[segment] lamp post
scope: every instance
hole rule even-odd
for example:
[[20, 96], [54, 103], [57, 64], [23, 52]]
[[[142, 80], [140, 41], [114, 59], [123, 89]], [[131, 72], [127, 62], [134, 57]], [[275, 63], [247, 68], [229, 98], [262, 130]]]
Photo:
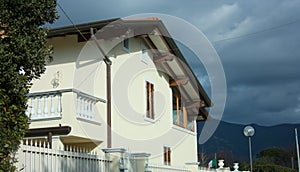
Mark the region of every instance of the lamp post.
[[246, 126], [244, 129], [244, 134], [247, 138], [248, 136], [249, 142], [249, 146], [250, 162], [250, 171], [252, 172], [253, 168], [252, 163], [252, 157], [251, 142], [251, 138], [254, 134], [255, 132], [254, 128], [251, 126]]
[[298, 172], [300, 172], [300, 166], [299, 153], [299, 148], [298, 137], [297, 128], [295, 128], [295, 132], [296, 144], [297, 155], [298, 167]]

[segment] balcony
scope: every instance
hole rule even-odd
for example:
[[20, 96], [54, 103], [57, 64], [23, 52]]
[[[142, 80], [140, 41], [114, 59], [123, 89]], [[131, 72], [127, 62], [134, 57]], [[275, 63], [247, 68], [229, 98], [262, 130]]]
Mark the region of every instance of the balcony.
[[[94, 113], [96, 102], [106, 102], [103, 99], [87, 94], [76, 89], [63, 89], [62, 90], [28, 93], [28, 108], [26, 113], [29, 117], [31, 121], [46, 120], [61, 119], [65, 113], [63, 113], [63, 109], [65, 110], [69, 109], [63, 103], [62, 98], [68, 94], [72, 93], [75, 97], [74, 102], [76, 100], [74, 109], [76, 112], [76, 118], [91, 121], [95, 121], [95, 113]], [[70, 104], [72, 102], [67, 102]]]
[[177, 110], [173, 109], [173, 124], [182, 128], [192, 131], [194, 131], [194, 120], [196, 119], [190, 118], [190, 117], [187, 113], [186, 111], [181, 110]]

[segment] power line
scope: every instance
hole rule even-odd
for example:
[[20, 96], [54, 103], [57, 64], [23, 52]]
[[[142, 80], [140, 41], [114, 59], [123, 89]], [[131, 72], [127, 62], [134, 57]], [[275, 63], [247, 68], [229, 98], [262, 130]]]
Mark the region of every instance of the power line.
[[61, 5], [60, 4], [58, 1], [57, 4], [58, 6], [65, 16], [69, 21], [72, 25], [78, 32], [82, 37], [85, 41], [89, 41], [88, 40], [82, 33], [75, 24], [72, 20], [68, 15]]
[[241, 35], [240, 35], [233, 37], [217, 40], [216, 41], [212, 41], [212, 43], [219, 43], [225, 41], [233, 40], [234, 39], [238, 39], [251, 36], [254, 35], [262, 33], [267, 32], [281, 28], [292, 24], [298, 23], [300, 20], [299, 18], [298, 20], [297, 20], [287, 23], [272, 27], [261, 30], [254, 32]]
[[[226, 38], [214, 41], [212, 41], [213, 44], [217, 44], [221, 42], [229, 41], [231, 40], [238, 39], [246, 37], [248, 37], [259, 34], [271, 31], [294, 24], [299, 22], [300, 20], [299, 18], [298, 20], [297, 20], [283, 24], [276, 26], [268, 28], [254, 32], [244, 34], [233, 37]], [[58, 6], [65, 16], [82, 37], [86, 42], [88, 40], [82, 33], [75, 24], [63, 8], [58, 1], [57, 4]]]

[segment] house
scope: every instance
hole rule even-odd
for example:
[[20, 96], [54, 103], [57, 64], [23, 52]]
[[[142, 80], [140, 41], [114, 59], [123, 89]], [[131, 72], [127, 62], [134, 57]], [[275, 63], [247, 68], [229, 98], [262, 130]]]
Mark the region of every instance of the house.
[[27, 113], [30, 117], [30, 130], [27, 134], [28, 139], [48, 141], [52, 148], [64, 147], [66, 149], [73, 146], [79, 147], [89, 150], [94, 150], [104, 153], [119, 153], [123, 157], [125, 151], [133, 155], [147, 157], [148, 164], [155, 164], [167, 166], [183, 166], [187, 163], [197, 162], [197, 145], [196, 120], [207, 120], [207, 112], [205, 108], [211, 106], [211, 101], [199, 82], [161, 20], [154, 18], [147, 18], [143, 19], [115, 19], [51, 29], [48, 38], [49, 45], [53, 45], [52, 61], [47, 64], [46, 71], [39, 80], [33, 80], [33, 85], [29, 94], [28, 109]]

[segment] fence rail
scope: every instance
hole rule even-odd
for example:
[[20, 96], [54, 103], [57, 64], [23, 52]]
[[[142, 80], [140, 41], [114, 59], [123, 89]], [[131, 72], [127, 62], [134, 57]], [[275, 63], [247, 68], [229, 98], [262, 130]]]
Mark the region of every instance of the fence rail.
[[74, 152], [61, 150], [57, 150], [51, 149], [44, 143], [39, 142], [32, 145], [27, 145], [26, 143], [22, 143], [18, 152], [18, 167], [20, 171], [25, 172], [53, 172], [51, 171], [60, 172], [75, 172], [79, 171], [98, 172], [104, 172], [106, 164], [111, 162], [105, 160], [100, 156], [93, 152], [89, 153], [83, 152]]
[[165, 166], [159, 165], [149, 164], [148, 167], [148, 171], [155, 172], [191, 172], [191, 170], [186, 168], [175, 167], [171, 166]]
[[[93, 172], [105, 172], [109, 171], [112, 172], [119, 171], [121, 161], [110, 161], [99, 155], [95, 152], [91, 152], [87, 149], [85, 149], [74, 147], [69, 147], [61, 148], [61, 150], [51, 149], [49, 145], [45, 140], [37, 140], [27, 139], [22, 142], [17, 153], [18, 164], [17, 162], [18, 171], [27, 172]], [[163, 165], [149, 164], [145, 168], [150, 172], [195, 172], [195, 168], [194, 170], [188, 168]], [[223, 167], [225, 163], [218, 163], [219, 167], [217, 169], [213, 169], [199, 168], [196, 172], [211, 172], [226, 171], [230, 172], [230, 167]], [[141, 170], [136, 169], [137, 165], [135, 161], [132, 166], [128, 166], [128, 171], [136, 172], [140, 172]], [[233, 165], [234, 171], [238, 171], [238, 162]], [[221, 162], [224, 160], [218, 160]], [[116, 166], [114, 167], [111, 169], [112, 166]]]

